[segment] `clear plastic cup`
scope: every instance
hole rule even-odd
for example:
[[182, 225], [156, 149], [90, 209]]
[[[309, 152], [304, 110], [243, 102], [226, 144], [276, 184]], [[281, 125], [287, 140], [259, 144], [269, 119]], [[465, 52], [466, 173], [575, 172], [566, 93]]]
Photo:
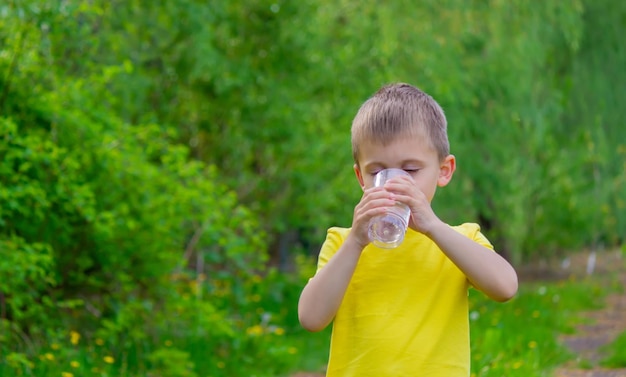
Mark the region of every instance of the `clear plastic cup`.
[[[368, 234], [371, 242], [378, 247], [388, 249], [394, 248], [400, 245], [403, 241], [407, 229], [410, 216], [410, 208], [404, 204], [396, 202], [395, 206], [389, 209], [386, 214], [372, 218], [369, 224]], [[402, 175], [411, 176], [402, 169], [384, 169], [377, 173], [374, 180], [374, 187], [382, 187], [388, 179]]]

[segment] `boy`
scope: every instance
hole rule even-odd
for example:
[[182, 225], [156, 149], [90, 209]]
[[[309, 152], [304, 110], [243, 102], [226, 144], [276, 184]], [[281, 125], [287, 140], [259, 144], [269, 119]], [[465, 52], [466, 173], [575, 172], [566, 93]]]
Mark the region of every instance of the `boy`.
[[[430, 96], [409, 84], [393, 84], [382, 88], [362, 105], [352, 123], [352, 145], [356, 177], [364, 194], [355, 208], [351, 229], [331, 227], [320, 253], [317, 271], [304, 288], [298, 304], [299, 321], [308, 331], [320, 331], [333, 321], [333, 327], [327, 376], [383, 377], [418, 376], [469, 377], [470, 358], [468, 308], [468, 290], [471, 285], [495, 300], [503, 302], [513, 297], [518, 288], [517, 276], [511, 265], [497, 253], [481, 233], [477, 224], [467, 223], [453, 228], [441, 221], [432, 210], [430, 204], [437, 188], [448, 184], [455, 170], [455, 157], [449, 153], [446, 119], [442, 109]], [[412, 211], [404, 242], [395, 249], [387, 250], [371, 245], [368, 236], [368, 222], [374, 217], [385, 213], [396, 201], [406, 204]], [[386, 183], [384, 187], [372, 187], [375, 173], [386, 168], [399, 168], [409, 173], [412, 177], [396, 177]]]

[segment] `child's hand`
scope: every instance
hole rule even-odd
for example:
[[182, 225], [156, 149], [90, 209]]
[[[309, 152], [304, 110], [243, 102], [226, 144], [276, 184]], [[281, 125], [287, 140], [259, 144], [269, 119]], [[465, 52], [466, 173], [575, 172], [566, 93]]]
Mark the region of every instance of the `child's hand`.
[[353, 217], [352, 228], [350, 235], [356, 244], [363, 248], [367, 246], [370, 242], [368, 232], [369, 222], [373, 217], [385, 214], [388, 208], [395, 205], [394, 194], [380, 187], [373, 187], [365, 190], [361, 199], [355, 208]]
[[411, 177], [398, 177], [391, 180], [385, 184], [384, 189], [392, 193], [394, 199], [399, 202], [406, 204], [411, 209], [411, 217], [408, 225], [412, 229], [427, 235], [432, 227], [441, 221], [436, 215], [432, 209], [430, 202], [427, 197], [419, 187], [415, 183]]

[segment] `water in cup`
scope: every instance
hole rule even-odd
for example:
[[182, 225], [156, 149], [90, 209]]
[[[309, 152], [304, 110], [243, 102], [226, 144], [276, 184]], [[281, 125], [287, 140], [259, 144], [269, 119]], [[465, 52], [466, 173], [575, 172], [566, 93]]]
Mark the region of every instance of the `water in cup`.
[[[394, 207], [390, 208], [386, 214], [372, 218], [369, 225], [368, 234], [371, 241], [377, 247], [390, 249], [399, 246], [403, 241], [407, 229], [410, 216], [410, 209], [404, 204], [397, 202]], [[386, 169], [377, 173], [374, 182], [375, 187], [383, 186], [388, 179], [402, 175], [411, 176], [402, 169]]]

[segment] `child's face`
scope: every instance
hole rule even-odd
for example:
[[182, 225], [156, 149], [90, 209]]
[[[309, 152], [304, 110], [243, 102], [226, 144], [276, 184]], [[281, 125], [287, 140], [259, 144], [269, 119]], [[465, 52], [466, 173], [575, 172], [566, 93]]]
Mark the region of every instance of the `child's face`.
[[431, 202], [437, 187], [446, 185], [450, 180], [455, 168], [455, 156], [449, 155], [441, 162], [436, 151], [424, 137], [414, 136], [411, 137], [399, 137], [387, 145], [374, 142], [366, 142], [361, 145], [359, 151], [359, 166], [355, 164], [354, 168], [361, 187], [365, 189], [373, 187], [375, 173], [387, 168], [396, 168], [403, 169], [411, 175], [416, 184]]

